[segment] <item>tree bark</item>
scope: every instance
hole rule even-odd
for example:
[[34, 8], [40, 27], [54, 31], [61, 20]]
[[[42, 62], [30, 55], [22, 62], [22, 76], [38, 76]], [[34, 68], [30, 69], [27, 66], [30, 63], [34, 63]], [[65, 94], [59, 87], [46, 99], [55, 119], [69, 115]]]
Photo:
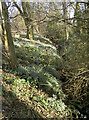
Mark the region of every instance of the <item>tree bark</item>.
[[7, 6], [5, 2], [2, 2], [2, 13], [4, 21], [3, 19], [3, 24], [4, 30], [3, 28], [4, 32], [3, 30], [3, 35], [5, 47], [6, 52], [7, 52], [9, 63], [12, 69], [17, 68], [18, 64], [17, 65], [17, 60], [14, 47], [13, 40], [11, 33], [10, 21], [9, 20], [9, 15]]
[[[18, 6], [16, 2], [14, 2], [15, 5], [19, 11], [24, 20], [27, 31], [27, 33], [26, 38], [29, 39], [34, 39], [34, 36], [33, 25], [31, 25], [31, 21], [32, 23], [31, 18], [31, 10], [30, 8], [30, 13], [27, 8], [30, 7], [30, 3], [26, 4], [28, 3], [22, 2], [20, 3], [22, 3], [22, 7], [23, 11], [21, 10], [19, 6]], [[28, 12], [30, 15], [30, 19], [28, 14]]]
[[67, 13], [66, 2], [63, 2], [63, 11], [64, 23], [65, 35], [67, 41], [69, 38], [69, 34], [66, 21], [67, 17]]

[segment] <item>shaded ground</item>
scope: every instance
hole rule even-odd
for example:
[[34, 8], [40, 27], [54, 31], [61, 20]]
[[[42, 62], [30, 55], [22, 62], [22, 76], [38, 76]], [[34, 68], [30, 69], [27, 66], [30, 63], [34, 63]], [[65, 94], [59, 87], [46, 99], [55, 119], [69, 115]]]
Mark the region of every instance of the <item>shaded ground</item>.
[[27, 105], [25, 104], [21, 101], [14, 95], [13, 94], [11, 91], [8, 91], [3, 87], [4, 90], [3, 91], [4, 93], [2, 97], [2, 112], [3, 116], [1, 116], [5, 119], [6, 118], [10, 119], [11, 118], [18, 118], [16, 119], [21, 118], [42, 118], [39, 114]]
[[[37, 90], [37, 89], [30, 86], [26, 86], [29, 88], [25, 88], [21, 90], [20, 87], [17, 86], [17, 87], [13, 84], [12, 80], [16, 77], [11, 74], [3, 73], [4, 75], [2, 90], [2, 119], [8, 119], [12, 118], [21, 119], [21, 118], [25, 119], [29, 118], [38, 119], [38, 120], [42, 118], [59, 118], [59, 114], [58, 116], [57, 111], [54, 110], [49, 106], [44, 103], [43, 104], [41, 100], [39, 100], [39, 99], [41, 95], [43, 95], [45, 100], [47, 98], [47, 94], [44, 94], [46, 93], [39, 91], [41, 90]], [[30, 93], [29, 94], [26, 98], [25, 93], [28, 89]], [[20, 92], [18, 93], [13, 92], [17, 89]], [[8, 74], [8, 78], [6, 77]]]

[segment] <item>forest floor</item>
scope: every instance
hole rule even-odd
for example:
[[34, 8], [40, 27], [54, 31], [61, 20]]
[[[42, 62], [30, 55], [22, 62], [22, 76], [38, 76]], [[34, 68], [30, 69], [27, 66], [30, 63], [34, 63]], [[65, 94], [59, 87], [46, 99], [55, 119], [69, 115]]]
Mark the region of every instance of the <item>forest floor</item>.
[[52, 45], [48, 39], [44, 40], [45, 39], [38, 40], [40, 39], [36, 40], [29, 41], [28, 39], [22, 38], [14, 38], [14, 42], [15, 48], [16, 53], [19, 66], [16, 70], [11, 70], [9, 67], [7, 60], [3, 56], [3, 61], [2, 82], [2, 119], [6, 119], [8, 120], [12, 118], [21, 119], [35, 119], [44, 118], [48, 119], [50, 118], [59, 119], [64, 119], [69, 118], [73, 119], [73, 117], [72, 113], [76, 115], [81, 113], [72, 105], [69, 105], [67, 95], [65, 95], [64, 91], [63, 93], [62, 84], [64, 84], [64, 80], [66, 83], [66, 79], [65, 77], [63, 82], [61, 78], [62, 71], [61, 71], [63, 64], [62, 59], [57, 53], [56, 47]]
[[[45, 93], [41, 91], [36, 89], [36, 88], [30, 86], [26, 86], [29, 88], [24, 88], [21, 90], [22, 89], [18, 86], [14, 86], [10, 80], [16, 79], [18, 77], [11, 75], [13, 74], [7, 73], [3, 73], [3, 74], [5, 77], [4, 79], [3, 77], [3, 84], [2, 89], [3, 91], [2, 95], [3, 93], [2, 100], [2, 118], [8, 118], [6, 119], [15, 118], [41, 118], [45, 117], [46, 119], [47, 115], [52, 117], [53, 115], [53, 119], [54, 118], [59, 116], [55, 115], [55, 111], [51, 111], [53, 110], [49, 107], [46, 109], [47, 108], [43, 105], [45, 104], [44, 102], [42, 106], [42, 101], [38, 100], [37, 99], [38, 97], [39, 99], [42, 94], [45, 100], [47, 98], [47, 94], [45, 94]], [[26, 97], [27, 96], [23, 94], [26, 94], [27, 90], [29, 91], [29, 95]], [[14, 90], [16, 89], [19, 90], [17, 95]], [[7, 79], [6, 77], [7, 75], [8, 77]], [[49, 113], [51, 114], [48, 114]]]

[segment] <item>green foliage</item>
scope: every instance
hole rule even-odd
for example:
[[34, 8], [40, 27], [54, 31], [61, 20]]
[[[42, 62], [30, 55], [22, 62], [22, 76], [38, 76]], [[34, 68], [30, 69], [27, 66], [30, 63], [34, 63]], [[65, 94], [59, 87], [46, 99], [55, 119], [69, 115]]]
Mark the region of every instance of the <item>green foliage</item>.
[[26, 67], [25, 69], [23, 66], [19, 66], [16, 71], [16, 74], [19, 75], [26, 75], [27, 73]]
[[63, 41], [65, 34], [65, 29], [63, 25], [63, 23], [53, 22], [48, 23], [50, 22], [47, 23], [46, 32], [43, 34], [46, 36], [50, 39], [54, 39], [53, 40], [61, 38]]
[[[8, 83], [10, 84], [8, 87], [10, 92], [11, 91], [12, 91], [14, 96], [18, 98], [23, 101], [26, 100], [26, 102], [32, 100], [33, 100], [36, 105], [36, 101], [37, 102], [37, 106], [41, 106], [41, 108], [43, 107], [47, 112], [55, 110], [57, 113], [55, 113], [61, 117], [63, 117], [64, 114], [65, 116], [67, 112], [66, 110], [67, 106], [65, 104], [62, 100], [61, 98], [57, 100], [57, 96], [56, 95], [53, 95], [53, 97], [49, 97], [47, 96], [46, 98], [45, 94], [42, 93], [42, 95], [40, 90], [39, 92], [36, 88], [32, 87], [31, 88], [31, 84], [30, 82], [25, 80], [26, 79], [15, 78], [13, 80], [12, 78], [12, 83]], [[7, 84], [5, 83], [7, 78], [7, 80], [10, 80], [10, 76], [8, 73], [8, 76], [6, 75], [3, 76], [4, 79], [3, 84], [5, 87]], [[3, 92], [5, 89], [3, 86]], [[62, 112], [62, 115], [60, 115], [60, 112]], [[11, 102], [10, 100], [9, 104]], [[56, 96], [56, 98], [54, 97]], [[34, 106], [33, 107], [34, 109]]]
[[[57, 111], [59, 116], [59, 113], [61, 117], [66, 116], [68, 116], [70, 120], [74, 117], [76, 118], [80, 118], [89, 117], [89, 74], [88, 76], [89, 70], [89, 59], [88, 61], [89, 56], [88, 52], [89, 36], [89, 24], [87, 16], [88, 16], [89, 10], [89, 3], [81, 3], [77, 2], [69, 5], [68, 4], [70, 3], [51, 3], [41, 4], [37, 3], [31, 4], [31, 10], [36, 12], [32, 12], [32, 15], [30, 16], [32, 20], [37, 19], [37, 22], [38, 20], [37, 26], [32, 22], [35, 30], [35, 26], [38, 27], [37, 29], [38, 35], [37, 32], [34, 36], [35, 40], [31, 40], [24, 38], [24, 39], [20, 37], [26, 37], [26, 34], [17, 34], [14, 39], [14, 43], [18, 59], [19, 67], [14, 71], [8, 69], [7, 70], [8, 66], [5, 62], [5, 60], [3, 60], [5, 72], [12, 73], [21, 78], [18, 78], [10, 77], [9, 74], [3, 76], [4, 81], [4, 85], [10, 86], [10, 84], [13, 89], [12, 90], [22, 101], [23, 99], [35, 101], [34, 103], [36, 103], [43, 108], [49, 112], [48, 114], [49, 116], [50, 112], [49, 107], [52, 108], [52, 112]], [[46, 22], [40, 22], [39, 16], [42, 15], [41, 18], [44, 18], [45, 14], [45, 10], [47, 10], [48, 8]], [[72, 19], [70, 13], [71, 15], [71, 11], [69, 14], [71, 7], [74, 7], [74, 18]], [[40, 94], [44, 91], [48, 95], [47, 98]], [[46, 37], [50, 39], [45, 39], [42, 35]], [[53, 43], [56, 47], [52, 46], [52, 41]], [[29, 14], [29, 6], [27, 10]], [[42, 34], [41, 36], [40, 34], [41, 32]], [[59, 80], [63, 80], [62, 84], [62, 81]], [[9, 90], [7, 91], [10, 91], [10, 87]], [[10, 103], [12, 104], [11, 100]], [[39, 88], [40, 92], [38, 90]], [[40, 13], [42, 12], [43, 14]], [[5, 91], [4, 87], [3, 88]], [[66, 101], [66, 106], [65, 104]]]
[[[15, 88], [14, 86], [14, 91], [18, 96], [23, 95], [29, 99], [29, 92], [26, 88], [31, 85], [32, 86], [35, 88], [37, 88], [41, 89], [47, 93], [51, 96], [46, 99], [45, 99], [42, 97], [34, 96], [34, 94], [35, 93], [31, 93], [30, 98], [31, 99], [38, 102], [38, 104], [42, 106], [47, 110], [49, 109], [47, 107], [48, 105], [60, 113], [61, 113], [62, 110], [62, 115], [64, 115], [66, 114], [70, 116], [70, 114], [75, 115], [78, 119], [78, 116], [82, 116], [80, 112], [80, 110], [87, 108], [86, 110], [86, 114], [88, 114], [88, 105], [86, 102], [84, 105], [84, 102], [80, 104], [78, 103], [74, 104], [75, 102], [69, 102], [69, 107], [68, 109], [66, 104], [62, 101], [64, 100], [65, 102], [66, 98], [64, 93], [63, 94], [62, 86], [66, 89], [64, 91], [71, 99], [76, 98], [82, 97], [80, 95], [81, 88], [85, 86], [82, 86], [82, 83], [83, 85], [82, 79], [77, 81], [76, 78], [73, 82], [73, 80], [67, 84], [62, 85], [62, 82], [60, 81], [61, 77], [61, 75], [56, 71], [63, 69], [65, 73], [66, 72], [68, 72], [64, 75], [68, 78], [67, 79], [73, 78], [77, 73], [73, 73], [76, 69], [74, 68], [80, 68], [85, 66], [87, 65], [82, 64], [86, 58], [87, 57], [83, 57], [84, 52], [86, 51], [85, 44], [83, 45], [81, 40], [80, 40], [76, 42], [76, 39], [74, 39], [70, 38], [72, 39], [68, 41], [70, 42], [65, 42], [65, 46], [62, 49], [60, 53], [61, 57], [62, 55], [63, 57], [62, 59], [58, 54], [57, 56], [57, 52], [51, 45], [50, 47], [42, 43], [32, 43], [19, 41], [15, 41], [19, 44], [21, 42], [23, 43], [22, 47], [16, 47], [16, 52], [20, 63], [18, 68], [14, 71], [9, 71], [12, 73], [13, 73], [18, 76], [22, 76], [20, 77], [24, 79], [16, 79], [10, 80], [10, 78], [6, 77], [6, 82], [10, 84], [14, 82]], [[60, 40], [61, 44], [63, 44], [63, 40]], [[76, 43], [81, 44], [77, 47], [76, 45], [78, 44]], [[77, 83], [75, 84], [77, 85], [73, 85], [73, 83]], [[84, 90], [88, 88], [86, 86]], [[68, 77], [67, 75], [70, 73], [70, 74]], [[19, 89], [16, 89], [16, 85], [17, 87]], [[74, 90], [74, 86], [75, 88], [77, 90]], [[36, 90], [34, 88], [33, 92]], [[23, 93], [23, 94], [20, 92], [21, 90]], [[78, 61], [78, 63], [75, 62]], [[26, 82], [27, 80], [28, 84]], [[74, 100], [75, 101], [76, 101], [76, 99]], [[83, 50], [83, 54], [82, 52]], [[73, 70], [72, 68], [73, 66]], [[72, 73], [72, 77], [71, 76]], [[54, 94], [54, 98], [53, 96]], [[77, 109], [76, 107], [77, 105]]]
[[25, 75], [24, 78], [28, 81], [35, 87], [37, 87], [41, 88], [51, 95], [53, 94], [57, 94], [58, 96], [58, 98], [64, 99], [65, 96], [63, 92], [62, 91], [61, 87], [60, 76], [57, 75], [59, 74], [57, 74], [55, 69], [53, 68], [52, 70], [51, 66], [45, 67], [44, 68], [41, 64], [40, 66], [34, 64], [30, 64], [30, 65], [24, 68], [25, 67], [19, 67], [15, 73], [17, 75]]
[[[19, 64], [19, 67], [14, 71], [15, 75], [24, 75], [24, 77], [27, 81], [31, 81], [30, 82], [33, 86], [41, 88], [47, 92], [51, 95], [54, 93], [58, 95], [59, 98], [64, 99], [64, 95], [61, 88], [60, 75], [58, 75], [56, 69], [59, 68], [61, 69], [62, 67], [62, 60], [58, 54], [57, 56], [57, 52], [55, 47], [50, 44], [46, 44], [41, 42], [39, 43], [40, 42], [31, 41], [27, 42], [23, 41], [17, 41], [19, 40], [15, 41], [16, 42], [18, 43], [16, 44], [21, 44], [22, 42], [23, 46], [19, 48], [21, 49], [17, 48], [16, 47], [16, 52], [19, 58], [20, 62], [24, 62], [24, 66], [23, 66]], [[26, 62], [30, 63], [26, 66]], [[22, 61], [21, 60], [22, 58]]]
[[6, 75], [2, 74], [2, 78], [6, 80], [4, 81], [8, 84], [12, 84], [14, 80], [14, 76], [13, 78], [8, 76], [10, 75], [8, 74]]
[[74, 69], [86, 68], [87, 66], [88, 61], [87, 50], [87, 45], [86, 41], [84, 41], [81, 39], [75, 38], [71, 38], [68, 42], [68, 46], [67, 44], [62, 52], [61, 50], [61, 56], [65, 56], [64, 61], [64, 67], [70, 67], [68, 66], [73, 67], [74, 67]]
[[53, 93], [58, 95], [59, 98], [64, 99], [64, 95], [61, 89], [61, 82], [59, 81], [54, 77], [50, 74], [48, 73], [41, 73], [38, 79], [39, 83], [40, 86], [51, 95], [53, 94]]
[[[22, 41], [18, 42], [17, 40], [17, 44], [19, 44], [23, 43], [23, 46], [19, 48], [16, 48], [16, 52], [19, 59], [20, 64], [22, 62], [24, 63], [22, 64], [30, 64], [30, 61], [34, 63], [39, 65], [40, 64], [45, 65], [43, 66], [47, 65], [51, 65], [57, 68], [60, 68], [61, 70], [63, 63], [62, 64], [62, 59], [58, 54], [57, 56], [57, 51], [55, 47], [49, 44], [45, 44], [41, 42], [40, 43], [38, 42], [36, 43], [32, 41], [33, 42], [29, 41], [30, 42]], [[24, 61], [21, 61], [21, 59], [24, 60]]]
[[[35, 101], [37, 101], [39, 105], [43, 106], [46, 110], [48, 110], [48, 106], [52, 107], [54, 109], [59, 112], [62, 112], [62, 115], [66, 113], [66, 106], [62, 100], [61, 97], [59, 100], [55, 100], [57, 99], [57, 96], [55, 95], [52, 96], [54, 97], [49, 97], [45, 100], [43, 95], [40, 95], [40, 97], [36, 96], [35, 97], [34, 95], [30, 97]], [[27, 80], [27, 83], [25, 79], [15, 79], [14, 81], [14, 85], [18, 87], [18, 89], [15, 89], [15, 93], [18, 95], [22, 94], [20, 92], [21, 89], [22, 93], [24, 93], [24, 97], [25, 95], [28, 99], [30, 94], [29, 92], [31, 92], [26, 88], [31, 85], [30, 84]], [[35, 88], [33, 91], [34, 93]], [[33, 94], [32, 92], [31, 94]], [[56, 99], [55, 97], [56, 96]]]

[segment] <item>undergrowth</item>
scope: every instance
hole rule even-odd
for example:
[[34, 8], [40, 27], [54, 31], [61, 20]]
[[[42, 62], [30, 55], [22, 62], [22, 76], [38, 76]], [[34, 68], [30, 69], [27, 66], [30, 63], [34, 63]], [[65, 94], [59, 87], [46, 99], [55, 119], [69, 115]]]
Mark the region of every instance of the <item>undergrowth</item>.
[[[89, 110], [89, 102], [88, 104], [89, 91], [88, 86], [89, 88], [88, 75], [89, 71], [87, 69], [83, 70], [82, 69], [78, 71], [78, 68], [76, 72], [75, 69], [76, 65], [73, 70], [72, 65], [73, 59], [74, 58], [70, 56], [71, 50], [71, 48], [70, 47], [66, 54], [67, 55], [68, 53], [69, 57], [65, 56], [66, 59], [63, 59], [63, 52], [62, 52], [60, 57], [57, 53], [57, 52], [56, 48], [52, 45], [50, 44], [46, 44], [42, 42], [36, 41], [22, 41], [18, 39], [14, 40], [16, 54], [18, 59], [18, 63], [19, 65], [17, 69], [13, 70], [10, 69], [5, 63], [6, 60], [4, 58], [3, 63], [4, 67], [3, 68], [4, 72], [3, 79], [3, 96], [5, 93], [4, 89], [7, 88], [7, 91], [11, 91], [14, 97], [16, 96], [19, 100], [25, 102], [23, 103], [29, 106], [40, 114], [40, 117], [45, 118], [72, 118], [70, 119], [77, 118], [83, 118], [88, 116]], [[25, 114], [25, 117], [30, 117], [32, 115], [31, 114], [28, 109], [28, 115], [26, 116]]]

